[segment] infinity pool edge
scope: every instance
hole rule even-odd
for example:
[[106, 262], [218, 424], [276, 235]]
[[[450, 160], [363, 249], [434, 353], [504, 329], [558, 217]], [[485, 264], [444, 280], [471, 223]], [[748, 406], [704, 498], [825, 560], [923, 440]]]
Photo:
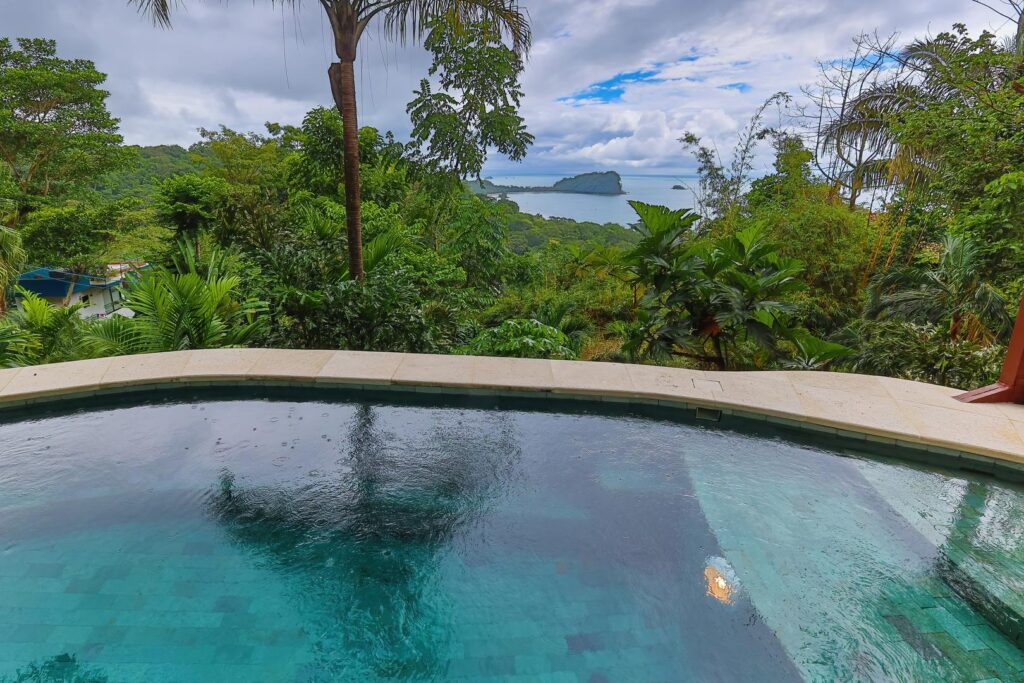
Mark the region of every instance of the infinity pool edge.
[[1024, 476], [1024, 405], [965, 404], [955, 400], [955, 389], [889, 378], [830, 372], [713, 372], [640, 365], [464, 356], [339, 351], [311, 351], [260, 349], [221, 349], [130, 356], [0, 370], [0, 411], [69, 399], [172, 387], [269, 385], [390, 389], [403, 391], [520, 396], [659, 405], [700, 412], [698, 416], [714, 420], [718, 412], [757, 421], [767, 421], [797, 430], [830, 434], [934, 454], [937, 466], [956, 459], [963, 468], [995, 473], [1009, 469]]

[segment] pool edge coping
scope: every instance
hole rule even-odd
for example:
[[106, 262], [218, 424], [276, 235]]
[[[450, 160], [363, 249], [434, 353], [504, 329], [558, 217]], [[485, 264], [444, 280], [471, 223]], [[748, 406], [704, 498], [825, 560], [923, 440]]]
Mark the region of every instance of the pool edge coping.
[[1003, 466], [1024, 473], [1024, 406], [964, 404], [954, 400], [957, 390], [890, 378], [828, 372], [710, 372], [642, 365], [482, 357], [340, 351], [308, 351], [265, 349], [222, 349], [128, 356], [0, 370], [0, 411], [68, 400], [157, 389], [212, 386], [278, 386], [394, 390], [407, 392], [573, 399], [609, 403], [655, 405], [688, 410], [705, 409], [750, 420], [768, 422], [801, 431], [828, 434], [934, 454], [937, 461], [963, 460], [965, 468], [992, 473]]

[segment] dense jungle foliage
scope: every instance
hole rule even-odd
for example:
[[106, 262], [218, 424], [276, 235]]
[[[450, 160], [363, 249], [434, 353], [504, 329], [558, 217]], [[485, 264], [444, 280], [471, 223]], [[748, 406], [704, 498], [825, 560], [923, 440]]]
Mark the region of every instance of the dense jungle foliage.
[[[822, 79], [799, 95], [779, 94], [756, 113], [727, 161], [695, 135], [680, 130], [680, 155], [693, 154], [701, 171], [693, 208], [634, 205], [638, 220], [629, 228], [523, 215], [512, 202], [471, 194], [464, 179], [478, 178], [489, 149], [522, 158], [532, 140], [518, 114], [522, 60], [488, 27], [461, 31], [437, 26], [428, 44], [440, 88], [425, 80], [409, 105], [415, 139], [407, 144], [368, 126], [358, 131], [364, 278], [349, 274], [343, 121], [336, 109], [314, 108], [302, 121], [268, 124], [265, 131], [204, 130], [193, 147], [125, 147], [106, 105], [105, 78], [88, 61], [62, 59], [49, 40], [0, 40], [0, 271], [11, 306], [0, 322], [0, 364], [9, 366], [132, 353], [238, 346], [452, 353], [652, 363], [711, 369], [828, 369], [888, 375], [970, 388], [995, 379], [1024, 287], [1024, 48], [989, 35], [971, 36], [963, 26], [904, 47], [862, 37], [853, 56], [822, 65]], [[130, 277], [123, 296], [135, 316], [82, 321], [77, 311], [19, 290], [12, 283], [28, 265], [100, 275], [113, 260], [154, 264]], [[770, 173], [754, 172], [767, 151], [775, 157]], [[486, 87], [470, 65], [491, 64]], [[777, 110], [779, 126], [764, 123]]]

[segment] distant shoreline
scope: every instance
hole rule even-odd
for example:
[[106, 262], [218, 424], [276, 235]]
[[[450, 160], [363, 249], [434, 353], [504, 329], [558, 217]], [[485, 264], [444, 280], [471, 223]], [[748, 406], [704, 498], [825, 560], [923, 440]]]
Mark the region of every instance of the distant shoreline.
[[525, 186], [498, 185], [488, 180], [476, 181], [468, 183], [469, 189], [476, 194], [492, 196], [526, 193], [555, 193], [597, 195], [604, 196], [617, 196], [626, 194], [623, 188], [621, 176], [616, 172], [604, 172], [587, 173], [566, 178], [558, 181], [552, 186], [524, 187]]

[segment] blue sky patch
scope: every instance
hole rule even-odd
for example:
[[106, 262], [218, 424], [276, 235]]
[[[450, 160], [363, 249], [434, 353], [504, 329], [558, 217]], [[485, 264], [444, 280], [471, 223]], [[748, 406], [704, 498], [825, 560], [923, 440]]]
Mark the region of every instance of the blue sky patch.
[[[706, 55], [693, 50], [688, 54], [682, 56], [675, 60], [655, 62], [646, 68], [633, 71], [620, 73], [606, 80], [594, 83], [570, 96], [558, 98], [558, 102], [564, 102], [580, 104], [584, 102], [609, 103], [620, 102], [628, 86], [645, 83], [663, 83], [669, 80], [661, 77], [662, 71], [677, 64], [696, 62]], [[689, 77], [684, 80], [699, 82], [704, 77]]]
[[604, 103], [619, 102], [625, 92], [626, 86], [638, 83], [654, 83], [663, 82], [663, 79], [659, 78], [660, 68], [652, 68], [620, 73], [604, 81], [595, 83], [569, 97], [562, 98], [558, 101], [588, 101]]
[[826, 60], [822, 63], [839, 68], [848, 68], [852, 67], [856, 70], [866, 70], [877, 66], [879, 70], [883, 71], [900, 66], [900, 60], [894, 56], [890, 55], [881, 55], [873, 54], [862, 55], [857, 58], [848, 57]]
[[745, 94], [751, 91], [752, 87], [750, 84], [743, 82], [736, 82], [720, 86], [720, 89], [727, 90], [733, 90]]

